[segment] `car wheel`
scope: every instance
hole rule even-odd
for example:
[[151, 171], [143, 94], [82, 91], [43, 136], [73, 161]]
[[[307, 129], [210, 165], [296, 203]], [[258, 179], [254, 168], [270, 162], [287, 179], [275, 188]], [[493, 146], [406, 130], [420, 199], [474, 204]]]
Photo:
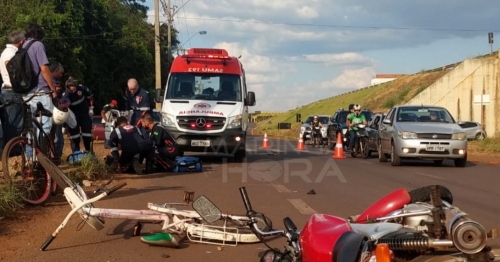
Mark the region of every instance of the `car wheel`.
[[328, 138], [328, 146], [329, 150], [333, 150], [335, 148], [335, 144], [337, 144], [330, 139], [332, 138]]
[[382, 146], [381, 141], [378, 141], [378, 147], [377, 145], [378, 151], [378, 156], [379, 162], [387, 162], [387, 157], [382, 151]]
[[478, 133], [475, 138], [475, 139], [480, 140], [484, 139], [485, 138], [483, 133], [481, 132], [482, 133]]
[[392, 166], [400, 166], [401, 164], [401, 160], [399, 156], [398, 156], [395, 148], [394, 143], [391, 143], [391, 162]]
[[466, 155], [462, 158], [458, 159], [454, 159], [454, 163], [456, 167], [465, 167], [467, 163], [467, 155]]

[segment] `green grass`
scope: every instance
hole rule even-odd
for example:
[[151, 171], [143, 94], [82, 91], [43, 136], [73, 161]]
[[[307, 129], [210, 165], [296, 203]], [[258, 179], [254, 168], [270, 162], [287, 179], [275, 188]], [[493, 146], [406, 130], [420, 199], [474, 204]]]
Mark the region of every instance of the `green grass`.
[[495, 137], [497, 138], [486, 138], [482, 140], [478, 140], [470, 142], [470, 147], [469, 151], [471, 151], [477, 153], [487, 153], [496, 154], [500, 153], [500, 137]]
[[[374, 112], [387, 112], [389, 109], [398, 104], [404, 104], [416, 95], [432, 84], [438, 79], [448, 72], [447, 71], [439, 71], [403, 76], [393, 81], [355, 91], [342, 95], [325, 99], [294, 109], [261, 122], [257, 123], [257, 133], [262, 134], [266, 133], [271, 136], [275, 136], [293, 139], [298, 139], [301, 123], [296, 123], [296, 114], [301, 114], [302, 121], [306, 120], [309, 115], [328, 115], [333, 116], [334, 112], [340, 108], [347, 108], [350, 103], [359, 103], [364, 108], [370, 109]], [[291, 130], [278, 130], [277, 127], [279, 122], [286, 123], [292, 123]]]
[[6, 185], [0, 185], [0, 217], [8, 217], [12, 216], [15, 211], [23, 207], [22, 200], [18, 188], [14, 186], [14, 187]]
[[76, 169], [69, 172], [67, 175], [72, 181], [79, 183], [84, 180], [91, 180], [106, 179], [110, 178], [111, 174], [110, 175], [111, 170], [104, 162], [104, 161], [99, 159], [93, 155], [88, 155], [83, 157], [79, 163], [69, 164], [73, 167], [76, 167]]

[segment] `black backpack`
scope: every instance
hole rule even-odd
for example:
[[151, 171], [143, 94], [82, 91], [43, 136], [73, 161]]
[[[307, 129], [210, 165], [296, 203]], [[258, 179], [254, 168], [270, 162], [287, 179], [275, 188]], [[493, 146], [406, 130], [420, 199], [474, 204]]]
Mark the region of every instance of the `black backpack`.
[[24, 47], [20, 47], [16, 53], [9, 61], [6, 66], [12, 86], [12, 90], [17, 93], [21, 93], [22, 94], [27, 93], [35, 87], [38, 83], [38, 78], [40, 71], [37, 76], [33, 71], [31, 61], [27, 52], [30, 47], [37, 40], [33, 40]]

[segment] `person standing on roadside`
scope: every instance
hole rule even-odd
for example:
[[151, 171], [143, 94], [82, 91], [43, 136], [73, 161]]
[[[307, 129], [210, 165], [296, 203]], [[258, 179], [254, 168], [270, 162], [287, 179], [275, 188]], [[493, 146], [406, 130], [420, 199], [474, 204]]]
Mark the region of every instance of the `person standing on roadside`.
[[70, 128], [69, 130], [73, 154], [80, 152], [80, 136], [82, 136], [85, 149], [84, 153], [89, 153], [92, 139], [92, 126], [93, 106], [94, 100], [92, 92], [89, 88], [78, 83], [78, 81], [70, 76], [65, 85], [67, 90], [63, 94], [63, 99], [69, 101], [69, 108], [75, 115], [77, 124], [75, 128]]
[[7, 72], [6, 66], [9, 61], [16, 53], [25, 40], [25, 33], [19, 29], [9, 34], [8, 39], [8, 43], [0, 56], [0, 72], [3, 83], [1, 87], [0, 100], [1, 105], [10, 100], [18, 102], [2, 109], [0, 109], [0, 117], [2, 125], [3, 137], [2, 152], [5, 145], [11, 139], [21, 134], [23, 127], [23, 116], [22, 95], [17, 93], [13, 92], [8, 71]]
[[[24, 48], [31, 43], [27, 51], [28, 57], [30, 58], [33, 74], [38, 77], [36, 86], [31, 89], [31, 90], [22, 96], [25, 100], [37, 92], [44, 91], [52, 91], [51, 98], [50, 95], [36, 96], [28, 102], [32, 112], [35, 112], [37, 108], [37, 103], [41, 103], [46, 110], [52, 112], [54, 107], [52, 98], [57, 98], [56, 88], [54, 83], [52, 80], [52, 75], [50, 71], [49, 64], [44, 44], [41, 42], [45, 35], [44, 30], [37, 24], [30, 24], [27, 28], [25, 35], [26, 39], [21, 47]], [[43, 116], [41, 123], [43, 131], [49, 135], [52, 128], [52, 118]], [[28, 146], [27, 157], [31, 157], [31, 151]], [[46, 148], [46, 145], [42, 144], [42, 148]], [[35, 130], [37, 130], [37, 126], [33, 125]]]
[[136, 126], [140, 121], [140, 120], [143, 115], [148, 114], [152, 115], [153, 106], [152, 105], [152, 101], [150, 97], [149, 92], [142, 88], [141, 89], [137, 80], [133, 78], [129, 79], [127, 84], [128, 88], [125, 93], [126, 103], [126, 110], [133, 110], [132, 116], [130, 118], [130, 125]]
[[[60, 80], [64, 72], [63, 66], [59, 63], [55, 62], [50, 65], [50, 70], [52, 75], [52, 79], [56, 87], [57, 99], [57, 106], [61, 107], [67, 107], [67, 102], [62, 99], [63, 90], [60, 83]], [[54, 156], [54, 163], [60, 164], [64, 146], [64, 135], [62, 130], [64, 125], [53, 125], [52, 131], [51, 135], [54, 140], [55, 149]]]

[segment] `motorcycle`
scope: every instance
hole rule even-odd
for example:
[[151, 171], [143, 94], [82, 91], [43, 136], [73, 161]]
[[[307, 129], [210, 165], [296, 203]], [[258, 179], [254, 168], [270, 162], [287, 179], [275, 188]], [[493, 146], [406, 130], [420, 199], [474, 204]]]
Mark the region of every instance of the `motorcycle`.
[[[376, 243], [386, 243], [394, 253], [396, 259], [409, 260], [413, 262], [435, 262], [468, 261], [484, 262], [489, 261], [500, 261], [500, 250], [493, 250], [487, 246], [487, 239], [499, 237], [497, 229], [493, 229], [487, 232], [481, 224], [473, 220], [457, 207], [452, 205], [453, 197], [450, 191], [445, 187], [438, 185], [434, 185], [416, 189], [409, 192], [403, 188], [394, 191], [373, 204], [360, 214], [348, 218], [353, 231], [362, 234], [372, 239], [376, 239]], [[374, 230], [373, 226], [381, 223], [379, 230]]]
[[[253, 233], [261, 238], [261, 240], [269, 249], [263, 253], [260, 259], [261, 262], [349, 262], [374, 262], [381, 261], [388, 262], [392, 261], [392, 254], [387, 244], [377, 246], [374, 241], [359, 233], [353, 231], [348, 222], [343, 218], [322, 214], [313, 214], [302, 231], [299, 231], [291, 219], [287, 217], [283, 220], [286, 230], [273, 230], [264, 232], [258, 228], [256, 217], [257, 213], [253, 210], [247, 193], [245, 187], [241, 187], [239, 190], [247, 211], [247, 215], [250, 220], [248, 223]], [[276, 235], [279, 234], [287, 238], [284, 252], [269, 247], [263, 238], [266, 236]], [[373, 231], [378, 228], [380, 224], [372, 225]]]
[[366, 125], [362, 124], [354, 124], [353, 127], [357, 128], [356, 133], [356, 137], [355, 146], [351, 154], [352, 157], [355, 158], [359, 155], [360, 155], [365, 159], [369, 157], [369, 147], [368, 141], [369, 137], [368, 133], [365, 128], [366, 128]]
[[311, 143], [313, 147], [318, 146], [318, 149], [322, 144], [324, 148], [326, 145], [327, 144], [323, 143], [323, 138], [321, 132], [321, 127], [319, 126], [314, 126], [312, 127], [311, 136]]

